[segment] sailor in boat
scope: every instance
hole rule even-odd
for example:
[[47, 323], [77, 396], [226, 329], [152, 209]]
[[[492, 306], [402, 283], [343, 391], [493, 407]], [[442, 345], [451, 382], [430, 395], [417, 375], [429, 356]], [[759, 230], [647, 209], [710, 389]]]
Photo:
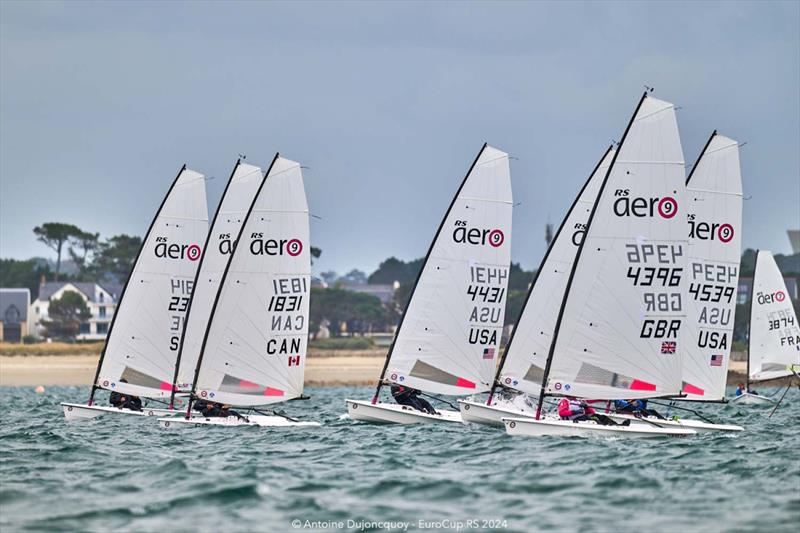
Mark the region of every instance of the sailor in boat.
[[647, 399], [638, 399], [634, 400], [615, 400], [614, 403], [615, 409], [618, 413], [631, 414], [638, 417], [653, 417], [661, 419], [665, 419], [665, 417], [653, 409], [647, 408]]
[[574, 422], [589, 421], [593, 421], [601, 425], [619, 425], [626, 426], [630, 425], [630, 420], [626, 420], [621, 423], [617, 423], [607, 416], [598, 413], [585, 402], [580, 401], [573, 397], [565, 397], [558, 402], [558, 413], [560, 418], [564, 420], [570, 420]]
[[245, 420], [247, 419], [232, 409], [230, 405], [224, 405], [216, 402], [204, 401], [197, 401], [194, 406], [195, 409], [201, 413], [203, 417], [210, 418], [215, 417], [226, 418], [232, 416]]
[[[125, 394], [113, 391], [111, 392], [109, 400], [111, 405], [118, 408], [136, 411], [142, 411], [142, 401], [140, 397], [128, 394]], [[124, 378], [119, 380], [122, 383], [128, 383], [128, 381]]]
[[391, 393], [393, 397], [398, 404], [408, 406], [423, 412], [434, 415], [437, 413], [431, 404], [426, 400], [420, 397], [419, 398], [420, 391], [409, 387], [393, 384], [391, 387]]
[[746, 392], [753, 395], [760, 395], [755, 390], [749, 389], [746, 388], [745, 384], [741, 383], [737, 386], [735, 393], [736, 397], [740, 396]]

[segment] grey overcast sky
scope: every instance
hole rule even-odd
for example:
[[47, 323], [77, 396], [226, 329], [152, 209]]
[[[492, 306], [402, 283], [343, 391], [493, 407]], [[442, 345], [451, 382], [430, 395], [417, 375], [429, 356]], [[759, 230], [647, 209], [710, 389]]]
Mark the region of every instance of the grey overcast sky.
[[549, 220], [557, 224], [608, 144], [620, 137], [645, 84], [656, 87], [655, 96], [676, 103], [686, 162], [693, 162], [713, 128], [741, 142], [745, 197], [743, 245], [789, 253], [788, 228], [800, 228], [800, 2], [604, 2], [280, 3], [254, 2], [4, 2], [0, 3], [0, 257], [53, 256], [31, 233], [34, 226], [47, 221], [69, 222], [107, 237], [118, 233], [143, 234], [181, 163], [215, 178], [208, 182], [211, 213], [238, 154], [265, 166], [276, 151], [307, 166], [306, 185], [312, 212], [312, 242], [324, 252], [314, 271], [361, 269], [370, 272], [388, 255], [410, 260], [423, 255], [457, 186], [484, 141], [510, 153], [515, 200], [513, 258], [529, 269], [537, 266], [545, 250], [544, 225]]

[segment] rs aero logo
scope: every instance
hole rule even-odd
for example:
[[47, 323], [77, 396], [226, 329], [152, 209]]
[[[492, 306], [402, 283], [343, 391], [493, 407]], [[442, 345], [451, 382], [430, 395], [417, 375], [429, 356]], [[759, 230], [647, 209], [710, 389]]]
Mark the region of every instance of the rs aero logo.
[[615, 215], [622, 217], [627, 217], [631, 216], [639, 218], [648, 217], [652, 217], [657, 214], [665, 219], [671, 219], [678, 213], [678, 205], [676, 200], [672, 197], [655, 198], [633, 197], [630, 194], [630, 189], [617, 189], [614, 194], [616, 199], [613, 205]]
[[175, 243], [169, 244], [166, 237], [156, 237], [156, 244], [154, 252], [157, 257], [171, 259], [187, 259], [191, 261], [195, 261], [199, 259], [201, 255], [201, 249], [199, 245], [195, 244], [179, 244]]
[[293, 257], [297, 256], [303, 251], [303, 244], [298, 238], [286, 239], [265, 239], [262, 232], [255, 232], [251, 234], [251, 241], [249, 246], [251, 254], [256, 255], [265, 255], [272, 256], [288, 254]]
[[760, 291], [757, 294], [757, 300], [760, 305], [770, 304], [775, 303], [779, 303], [784, 301], [786, 297], [785, 293], [783, 291], [779, 291], [772, 293], [768, 293], [766, 294]]
[[727, 223], [720, 223], [712, 222], [712, 223], [697, 221], [694, 214], [688, 214], [689, 229], [689, 237], [700, 240], [718, 240], [723, 243], [727, 243], [731, 241], [734, 236], [734, 230], [731, 224]]
[[469, 228], [467, 221], [455, 220], [455, 228], [453, 232], [453, 240], [458, 243], [462, 243], [474, 245], [484, 245], [488, 243], [492, 247], [496, 248], [500, 246], [504, 243], [505, 237], [503, 231], [499, 229], [489, 229]]

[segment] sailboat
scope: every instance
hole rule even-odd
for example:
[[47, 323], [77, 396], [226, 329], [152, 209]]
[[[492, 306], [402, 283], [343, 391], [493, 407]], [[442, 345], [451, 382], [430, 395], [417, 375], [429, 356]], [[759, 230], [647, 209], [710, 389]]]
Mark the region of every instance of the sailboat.
[[[568, 277], [580, 243], [584, 234], [587, 221], [615, 152], [614, 147], [609, 147], [576, 197], [551, 242], [528, 292], [519, 317], [503, 354], [487, 402], [468, 399], [458, 400], [462, 419], [466, 422], [503, 426], [502, 418], [514, 416], [535, 418], [535, 405], [528, 405], [526, 394], [538, 394], [541, 387], [545, 364], [561, 303], [564, 297]], [[495, 392], [499, 386], [505, 391], [519, 392], [523, 394], [505, 394], [508, 400], [499, 402]]]
[[453, 410], [437, 410], [436, 414], [429, 414], [404, 405], [378, 402], [383, 384], [412, 388], [432, 394], [465, 395], [489, 391], [492, 382], [503, 324], [510, 262], [512, 199], [508, 154], [484, 144], [453, 199], [432, 241], [391, 345], [372, 401], [346, 400], [349, 418], [360, 421], [407, 424], [441, 422], [462, 422], [460, 412]]
[[[681, 341], [683, 345], [682, 370], [682, 400], [697, 402], [724, 402], [733, 332], [741, 248], [742, 190], [738, 142], [713, 131], [687, 178], [686, 219], [688, 223], [688, 292], [684, 293], [686, 306], [687, 319], [681, 330]], [[729, 424], [716, 424], [708, 420], [681, 419], [664, 420], [653, 417], [638, 417], [628, 414], [611, 415], [615, 420], [628, 419], [638, 423], [656, 422], [665, 427], [689, 427], [699, 432], [726, 431], [744, 431], [741, 426]]]
[[[159, 418], [161, 427], [198, 425], [245, 426], [315, 426], [319, 423], [300, 421], [275, 412], [267, 413], [257, 408], [302, 397], [308, 335], [310, 280], [309, 215], [300, 164], [276, 154], [255, 195], [241, 225], [221, 278], [201, 344], [185, 417]], [[248, 409], [245, 415], [209, 418], [191, 412], [192, 406], [197, 401], [215, 402]]]
[[215, 213], [207, 236], [194, 281], [192, 294], [186, 307], [185, 328], [179, 344], [173, 379], [172, 396], [170, 400], [170, 408], [174, 407], [175, 395], [190, 392], [205, 333], [219, 285], [240, 228], [263, 177], [259, 167], [245, 163], [239, 159], [235, 164]]
[[745, 404], [769, 404], [776, 403], [773, 399], [750, 392], [750, 384], [783, 378], [797, 374], [800, 370], [800, 329], [795, 311], [781, 273], [770, 251], [761, 250], [757, 252], [751, 295], [751, 309], [749, 329], [746, 391], [732, 400], [738, 403]]
[[200, 245], [206, 240], [208, 225], [205, 179], [202, 174], [188, 169], [184, 165], [171, 185], [146, 234], [118, 303], [98, 364], [87, 404], [61, 403], [67, 420], [89, 419], [108, 413], [142, 416], [160, 416], [176, 414], [172, 409], [145, 408], [141, 411], [95, 404], [95, 393], [101, 389], [145, 398], [166, 399], [172, 395], [172, 378], [187, 305], [191, 295], [197, 267], [203, 252]]
[[673, 104], [652, 97], [645, 93], [640, 100], [603, 180], [570, 272], [545, 364], [535, 418], [508, 417], [503, 419], [508, 435], [569, 436], [609, 435], [632, 437], [686, 436], [697, 433], [693, 429], [659, 427], [655, 425], [601, 425], [591, 421], [574, 422], [541, 416], [545, 395], [607, 400], [677, 396], [681, 394], [680, 328], [686, 317], [683, 301], [687, 250], [686, 228], [683, 213], [685, 206], [684, 161]]

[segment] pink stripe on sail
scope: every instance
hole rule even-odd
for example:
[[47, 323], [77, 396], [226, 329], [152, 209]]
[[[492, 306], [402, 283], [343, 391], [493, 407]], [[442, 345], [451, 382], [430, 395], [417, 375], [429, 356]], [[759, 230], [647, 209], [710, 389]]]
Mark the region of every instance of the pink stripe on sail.
[[654, 391], [656, 390], [656, 386], [652, 384], [642, 381], [634, 379], [631, 384], [630, 388], [631, 390]]
[[472, 389], [476, 388], [476, 384], [472, 382], [463, 378], [458, 378], [457, 381], [456, 386], [466, 388], [472, 388]]
[[704, 395], [704, 390], [688, 383], [684, 383], [683, 392], [691, 394], [700, 395]]
[[262, 387], [258, 384], [245, 380], [241, 379], [239, 382], [240, 387], [244, 388], [253, 389], [257, 389]]
[[278, 389], [270, 388], [272, 387], [267, 387], [264, 391], [264, 395], [267, 396], [282, 396], [284, 395], [284, 391]]
[[160, 390], [171, 391], [178, 391], [178, 388], [173, 386], [171, 383], [165, 382], [161, 382], [160, 386]]

